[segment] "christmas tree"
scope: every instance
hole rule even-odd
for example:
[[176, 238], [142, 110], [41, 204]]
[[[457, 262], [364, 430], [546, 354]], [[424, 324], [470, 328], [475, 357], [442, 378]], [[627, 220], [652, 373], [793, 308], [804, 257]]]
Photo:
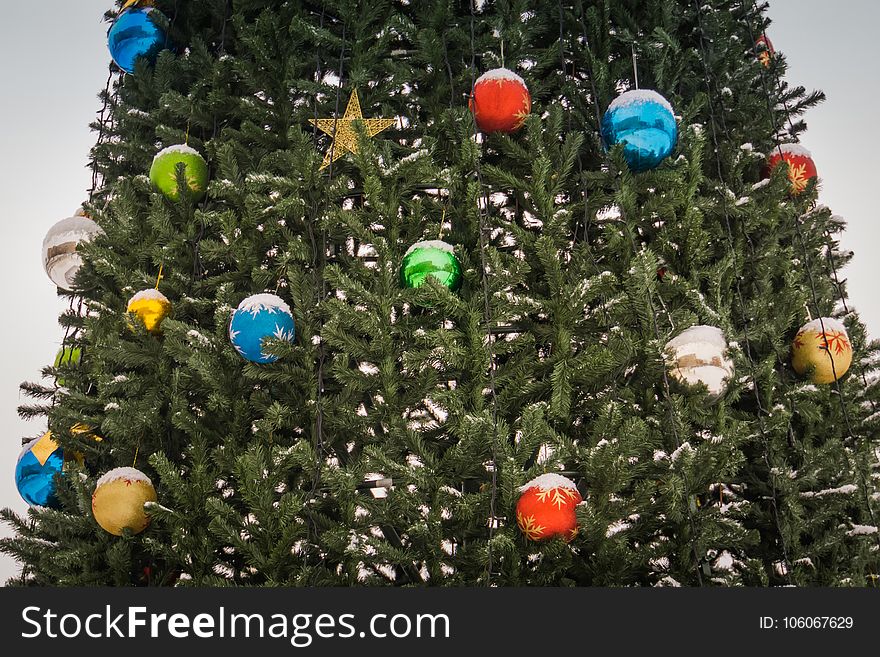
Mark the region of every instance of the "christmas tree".
[[804, 112], [823, 98], [784, 81], [785, 59], [769, 45], [764, 7], [748, 0], [690, 0], [286, 2], [129, 2], [107, 15], [114, 63], [93, 152], [96, 184], [81, 216], [77, 252], [47, 237], [47, 267], [71, 305], [61, 318], [66, 350], [46, 372], [55, 385], [22, 384], [35, 403], [19, 409], [27, 417], [46, 416], [51, 435], [26, 448], [18, 465], [34, 504], [26, 518], [3, 512], [17, 534], [0, 545], [24, 565], [19, 585], [320, 585], [867, 586], [878, 572], [875, 352], [838, 276], [850, 256], [837, 248], [843, 221], [819, 203], [816, 169], [800, 142]]

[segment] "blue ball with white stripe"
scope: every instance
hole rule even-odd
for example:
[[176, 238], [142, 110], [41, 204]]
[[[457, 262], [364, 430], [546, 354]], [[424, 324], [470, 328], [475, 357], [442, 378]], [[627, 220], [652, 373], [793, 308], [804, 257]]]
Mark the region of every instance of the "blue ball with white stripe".
[[258, 363], [271, 363], [276, 361], [278, 357], [267, 353], [263, 350], [265, 338], [273, 338], [293, 343], [295, 336], [294, 320], [289, 306], [279, 297], [273, 294], [256, 294], [243, 300], [233, 314], [229, 327], [229, 337], [232, 344], [240, 355], [248, 361]]

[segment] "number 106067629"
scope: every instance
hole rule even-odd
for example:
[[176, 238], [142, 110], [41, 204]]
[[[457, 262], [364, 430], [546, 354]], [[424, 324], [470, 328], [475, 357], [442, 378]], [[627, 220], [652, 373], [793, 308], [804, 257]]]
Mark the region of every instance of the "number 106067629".
[[852, 617], [846, 616], [786, 616], [778, 619], [770, 616], [765, 616], [760, 618], [760, 628], [766, 629], [852, 629], [854, 625], [854, 621]]

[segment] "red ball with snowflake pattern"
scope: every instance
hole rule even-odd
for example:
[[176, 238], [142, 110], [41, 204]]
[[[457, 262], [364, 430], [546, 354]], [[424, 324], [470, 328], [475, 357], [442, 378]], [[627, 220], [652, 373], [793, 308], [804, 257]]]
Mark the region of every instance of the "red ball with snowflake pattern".
[[516, 507], [517, 523], [527, 539], [534, 541], [540, 541], [559, 537], [566, 541], [572, 540], [577, 534], [576, 506], [583, 500], [574, 482], [558, 474], [543, 474], [520, 488], [521, 494]]
[[788, 164], [788, 176], [791, 186], [791, 195], [797, 195], [801, 193], [807, 188], [809, 181], [818, 177], [818, 173], [810, 151], [798, 144], [782, 144], [771, 153], [768, 159], [768, 173], [784, 162]]
[[469, 106], [474, 115], [478, 128], [485, 133], [501, 132], [510, 133], [517, 131], [531, 111], [531, 97], [523, 79], [514, 72], [504, 68], [489, 70], [476, 80]]

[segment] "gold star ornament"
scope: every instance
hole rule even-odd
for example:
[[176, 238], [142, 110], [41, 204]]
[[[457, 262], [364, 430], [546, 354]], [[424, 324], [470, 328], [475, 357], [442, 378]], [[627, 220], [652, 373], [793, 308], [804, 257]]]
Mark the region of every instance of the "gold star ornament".
[[329, 151], [325, 155], [321, 168], [322, 170], [347, 153], [358, 153], [357, 133], [354, 124], [355, 120], [363, 123], [370, 138], [394, 125], [395, 119], [373, 118], [364, 118], [361, 109], [356, 89], [350, 97], [344, 116], [340, 118], [314, 119], [309, 119], [310, 123], [334, 139]]

